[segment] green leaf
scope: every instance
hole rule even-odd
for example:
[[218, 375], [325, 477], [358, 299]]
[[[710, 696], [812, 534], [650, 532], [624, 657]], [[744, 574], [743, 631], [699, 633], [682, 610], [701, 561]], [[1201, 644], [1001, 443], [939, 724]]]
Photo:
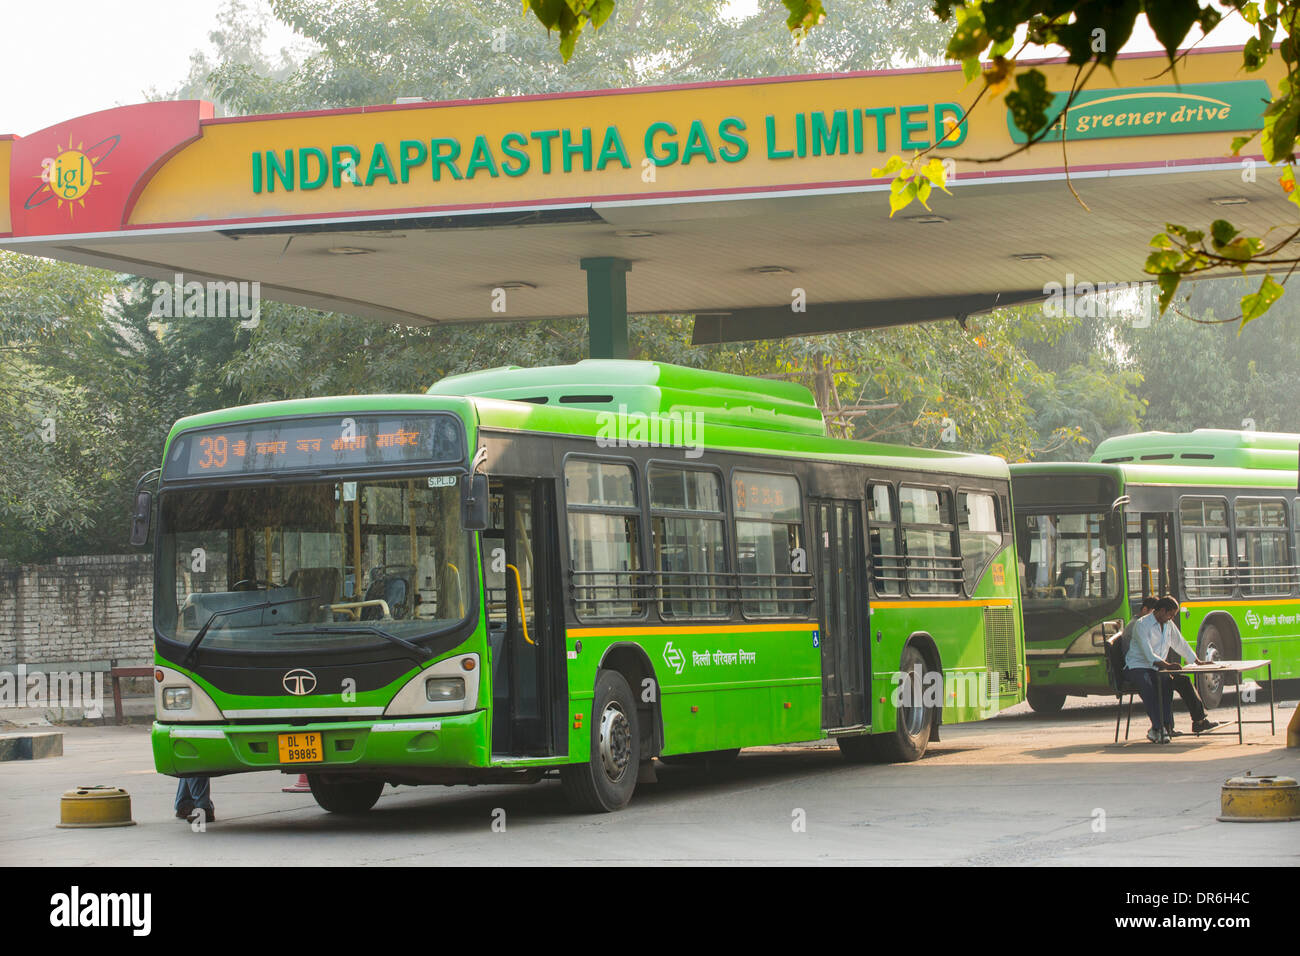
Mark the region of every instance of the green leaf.
[[1216, 248], [1224, 246], [1232, 240], [1240, 231], [1227, 221], [1222, 219], [1218, 219], [1213, 222], [1210, 229], [1211, 233], [1212, 241]]
[[1169, 57], [1173, 59], [1192, 26], [1196, 23], [1200, 15], [1200, 8], [1196, 0], [1159, 0], [1159, 2], [1149, 2], [1145, 4], [1146, 17], [1154, 33]]
[[1251, 72], [1261, 69], [1265, 64], [1271, 51], [1271, 43], [1263, 40], [1257, 36], [1252, 36], [1246, 42], [1243, 49], [1243, 66], [1246, 71]]
[[982, 72], [982, 67], [981, 62], [978, 56], [972, 56], [966, 58], [962, 61], [963, 75], [967, 83], [980, 76]]
[[1261, 135], [1261, 150], [1266, 160], [1271, 163], [1290, 162], [1294, 152], [1298, 124], [1300, 124], [1300, 99], [1293, 95], [1283, 97], [1279, 95], [1270, 108], [1281, 105], [1280, 110], [1271, 118], [1266, 110], [1264, 130]]
[[982, 13], [970, 7], [958, 8], [959, 22], [949, 41], [946, 54], [950, 60], [965, 60], [971, 57], [979, 57], [989, 44], [991, 39], [988, 34]]
[[1282, 295], [1284, 291], [1283, 287], [1273, 279], [1271, 275], [1266, 275], [1258, 291], [1244, 296], [1241, 301], [1242, 311], [1241, 328], [1251, 321], [1267, 312], [1271, 307]]
[[593, 28], [598, 28], [602, 26], [613, 12], [615, 5], [614, 0], [595, 0], [590, 9], [590, 17]]
[[1247, 136], [1242, 136], [1234, 137], [1231, 142], [1231, 149], [1232, 155], [1237, 156], [1242, 148], [1252, 140], [1258, 133]]
[[787, 27], [796, 38], [802, 38], [814, 27], [823, 22], [825, 14], [821, 0], [782, 0], [785, 7], [790, 11], [786, 21]]
[[1178, 287], [1181, 277], [1178, 273], [1165, 273], [1157, 277], [1157, 283], [1159, 290], [1158, 300], [1160, 311], [1162, 315], [1168, 308]]
[[1263, 241], [1259, 238], [1245, 237], [1240, 237], [1215, 250], [1220, 256], [1241, 263], [1249, 262], [1262, 248]]
[[1173, 243], [1167, 234], [1162, 233], [1154, 236], [1149, 243], [1150, 247], [1158, 249], [1173, 249]]
[[1151, 274], [1161, 275], [1176, 272], [1179, 265], [1182, 261], [1182, 257], [1179, 252], [1171, 250], [1149, 253], [1145, 266], [1145, 271]]
[[1045, 76], [1037, 68], [1016, 76], [1016, 89], [1006, 95], [1005, 102], [1012, 115], [1015, 125], [1031, 139], [1048, 124], [1046, 112], [1054, 97], [1047, 88]]

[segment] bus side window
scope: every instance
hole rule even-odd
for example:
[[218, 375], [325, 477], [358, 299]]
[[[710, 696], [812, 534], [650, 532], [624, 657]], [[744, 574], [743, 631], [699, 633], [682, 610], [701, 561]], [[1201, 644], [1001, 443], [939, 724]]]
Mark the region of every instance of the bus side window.
[[893, 492], [889, 483], [872, 483], [867, 486], [867, 500], [869, 536], [871, 558], [871, 575], [875, 593], [883, 595], [901, 595], [903, 581], [902, 560], [897, 535], [897, 526], [893, 505]]
[[979, 492], [958, 492], [958, 527], [963, 563], [963, 569], [967, 593], [972, 593], [983, 574], [1001, 547], [1002, 529], [997, 500], [992, 494]]
[[735, 471], [732, 476], [738, 580], [743, 614], [747, 617], [791, 617], [809, 615], [813, 609], [812, 589], [802, 526], [802, 502], [798, 482], [791, 476]]
[[1186, 596], [1190, 598], [1224, 596], [1231, 595], [1234, 586], [1232, 562], [1229, 551], [1228, 507], [1226, 497], [1188, 497], [1181, 498], [1179, 505], [1180, 514], [1182, 563]]
[[636, 618], [645, 614], [640, 515], [632, 466], [621, 463], [573, 459], [565, 463], [565, 481], [569, 535], [571, 576], [576, 614], [581, 618]]
[[714, 472], [651, 464], [648, 476], [651, 514], [653, 567], [656, 573], [661, 614], [665, 620], [699, 617], [714, 618], [731, 616], [731, 606], [728, 591], [721, 583], [727, 571], [721, 479]]
[[906, 575], [909, 593], [922, 595], [957, 594], [961, 592], [963, 577], [961, 556], [954, 546], [954, 526], [952, 514], [952, 492], [946, 489], [914, 487], [904, 485], [899, 488], [901, 522], [904, 534]]

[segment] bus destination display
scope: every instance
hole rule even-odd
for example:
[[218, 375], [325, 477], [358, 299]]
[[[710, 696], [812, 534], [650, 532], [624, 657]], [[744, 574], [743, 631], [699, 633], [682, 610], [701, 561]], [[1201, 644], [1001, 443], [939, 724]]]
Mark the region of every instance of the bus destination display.
[[350, 467], [455, 462], [464, 458], [459, 421], [450, 415], [356, 416], [238, 424], [189, 432], [179, 437], [170, 449], [164, 473], [167, 479]]

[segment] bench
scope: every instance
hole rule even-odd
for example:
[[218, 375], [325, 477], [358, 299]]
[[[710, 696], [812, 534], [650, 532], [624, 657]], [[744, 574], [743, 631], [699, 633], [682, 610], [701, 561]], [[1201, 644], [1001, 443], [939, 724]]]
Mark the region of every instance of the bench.
[[115, 724], [121, 725], [123, 718], [122, 702], [120, 691], [120, 679], [125, 678], [149, 678], [153, 676], [154, 666], [118, 666], [115, 660], [110, 662], [110, 671], [112, 683], [115, 717]]

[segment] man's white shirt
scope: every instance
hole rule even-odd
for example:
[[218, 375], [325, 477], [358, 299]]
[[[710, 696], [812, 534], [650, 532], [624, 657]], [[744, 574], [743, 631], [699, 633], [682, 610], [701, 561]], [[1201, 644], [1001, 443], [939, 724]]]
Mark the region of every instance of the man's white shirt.
[[1172, 620], [1161, 625], [1153, 614], [1148, 614], [1137, 622], [1125, 661], [1126, 667], [1132, 669], [1156, 669], [1156, 661], [1163, 661], [1171, 648], [1176, 649], [1185, 660], [1192, 661], [1196, 659], [1196, 654], [1184, 639]]

